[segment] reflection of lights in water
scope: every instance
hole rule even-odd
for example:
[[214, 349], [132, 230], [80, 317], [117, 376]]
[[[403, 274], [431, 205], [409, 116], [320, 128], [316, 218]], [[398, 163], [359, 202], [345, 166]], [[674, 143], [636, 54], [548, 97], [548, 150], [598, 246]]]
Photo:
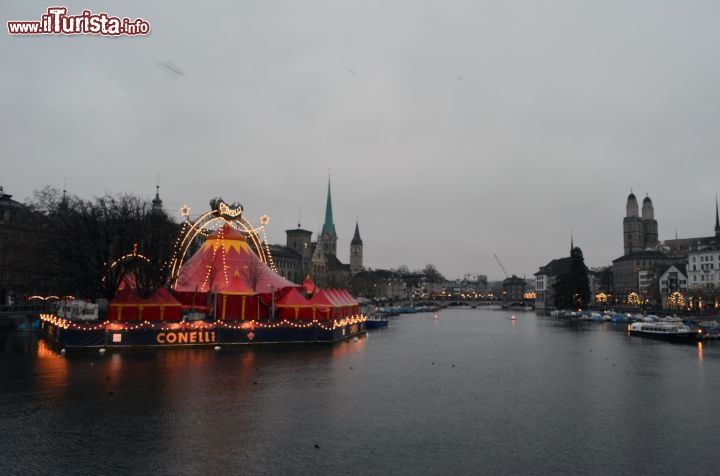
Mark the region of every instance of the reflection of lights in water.
[[44, 339], [38, 339], [37, 358], [59, 358], [57, 353], [52, 350]]
[[703, 344], [702, 342], [698, 342], [698, 358], [701, 362], [703, 359]]
[[111, 354], [110, 361], [109, 370], [113, 377], [114, 378], [119, 377], [121, 372], [122, 366], [122, 355], [116, 352]]
[[46, 390], [53, 389], [65, 389], [67, 381], [68, 363], [67, 359], [53, 350], [43, 339], [39, 339], [38, 342], [36, 363], [38, 374], [44, 377], [38, 380], [40, 386]]
[[346, 340], [342, 342], [336, 343], [331, 349], [331, 354], [333, 358], [341, 357], [342, 356], [346, 356], [350, 354], [359, 352], [363, 350], [366, 342], [366, 334], [358, 335], [356, 341], [354, 336], [352, 339]]

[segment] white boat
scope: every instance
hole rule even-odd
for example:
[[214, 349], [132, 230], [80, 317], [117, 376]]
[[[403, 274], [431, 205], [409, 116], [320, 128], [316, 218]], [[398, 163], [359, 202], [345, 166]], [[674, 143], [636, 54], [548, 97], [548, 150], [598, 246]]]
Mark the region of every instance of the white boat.
[[702, 338], [702, 331], [697, 331], [684, 324], [680, 323], [650, 322], [642, 322], [638, 321], [629, 325], [628, 329], [630, 335], [635, 336], [648, 337], [652, 338], [672, 341], [693, 343]]
[[58, 302], [57, 315], [58, 317], [70, 320], [97, 321], [99, 314], [99, 305], [80, 299]]

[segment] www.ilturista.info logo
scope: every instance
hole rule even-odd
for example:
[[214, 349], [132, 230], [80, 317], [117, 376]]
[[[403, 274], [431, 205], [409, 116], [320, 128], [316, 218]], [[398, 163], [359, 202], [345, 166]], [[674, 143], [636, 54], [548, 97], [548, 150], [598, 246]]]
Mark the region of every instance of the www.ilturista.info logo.
[[66, 35], [87, 34], [111, 36], [133, 35], [147, 35], [150, 31], [150, 24], [141, 18], [133, 20], [111, 16], [105, 13], [94, 14], [89, 10], [83, 10], [82, 14], [76, 15], [67, 15], [67, 7], [50, 7], [42, 16], [40, 21], [7, 21], [8, 32], [13, 35]]

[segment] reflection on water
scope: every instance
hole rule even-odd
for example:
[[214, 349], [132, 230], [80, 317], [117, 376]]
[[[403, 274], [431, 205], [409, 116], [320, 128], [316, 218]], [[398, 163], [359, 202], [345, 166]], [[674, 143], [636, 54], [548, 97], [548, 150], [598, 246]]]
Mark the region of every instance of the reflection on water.
[[56, 352], [42, 339], [34, 339], [36, 352], [35, 367], [35, 371], [43, 377], [37, 380], [37, 384], [44, 390], [50, 390], [61, 391], [66, 387], [68, 376], [68, 360]]
[[[694, 347], [626, 337], [625, 325], [560, 321], [528, 313], [517, 313], [515, 320], [500, 310], [445, 310], [438, 320], [430, 313], [392, 317], [388, 327], [340, 344], [155, 351], [59, 354], [33, 335], [0, 335], [0, 403], [4, 412], [0, 447], [13, 458], [0, 458], [0, 473], [159, 473], [330, 474], [679, 474], [687, 471], [687, 460], [677, 454], [713, 455], [712, 441], [720, 431], [720, 420], [709, 418], [720, 395], [720, 347], [711, 342]], [[638, 460], [637, 447], [648, 441], [673, 450]], [[710, 457], [693, 460], [693, 471], [714, 471]]]

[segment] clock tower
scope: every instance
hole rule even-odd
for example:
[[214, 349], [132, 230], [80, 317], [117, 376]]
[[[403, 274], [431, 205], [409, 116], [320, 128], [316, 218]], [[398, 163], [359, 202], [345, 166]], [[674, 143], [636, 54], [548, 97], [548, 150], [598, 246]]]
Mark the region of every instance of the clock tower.
[[361, 237], [360, 239], [359, 226], [356, 221], [356, 226], [353, 238], [350, 245], [350, 270], [353, 275], [357, 273], [362, 270], [363, 266], [363, 243]]

